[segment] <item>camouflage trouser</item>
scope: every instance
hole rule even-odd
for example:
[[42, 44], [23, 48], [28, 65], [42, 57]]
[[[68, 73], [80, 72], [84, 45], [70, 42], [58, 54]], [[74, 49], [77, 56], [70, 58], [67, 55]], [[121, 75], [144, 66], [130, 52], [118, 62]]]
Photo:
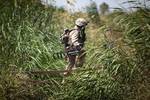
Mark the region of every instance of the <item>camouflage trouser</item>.
[[85, 54], [86, 56], [85, 50], [81, 50], [78, 55], [68, 55], [68, 60], [69, 64], [66, 66], [66, 70], [68, 70], [69, 72], [73, 69], [71, 68], [82, 67], [85, 61]]
[[76, 56], [76, 60], [75, 65], [76, 63], [75, 67], [82, 67], [85, 61], [85, 57], [86, 55], [85, 50], [81, 50], [78, 56]]

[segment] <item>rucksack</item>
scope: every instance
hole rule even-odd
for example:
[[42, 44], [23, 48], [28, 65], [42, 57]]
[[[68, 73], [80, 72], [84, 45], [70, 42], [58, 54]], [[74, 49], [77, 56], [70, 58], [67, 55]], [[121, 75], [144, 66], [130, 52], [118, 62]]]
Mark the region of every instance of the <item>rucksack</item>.
[[[60, 40], [62, 44], [64, 44], [65, 47], [69, 46], [69, 33], [74, 30], [76, 29], [65, 29], [63, 33], [60, 37]], [[86, 34], [83, 32], [84, 33], [80, 32], [78, 36], [79, 40], [80, 43], [84, 43], [84, 42], [86, 39]]]
[[61, 36], [60, 35], [60, 40], [62, 44], [64, 44], [65, 47], [69, 46], [68, 41], [69, 43], [69, 33], [73, 30], [65, 29]]

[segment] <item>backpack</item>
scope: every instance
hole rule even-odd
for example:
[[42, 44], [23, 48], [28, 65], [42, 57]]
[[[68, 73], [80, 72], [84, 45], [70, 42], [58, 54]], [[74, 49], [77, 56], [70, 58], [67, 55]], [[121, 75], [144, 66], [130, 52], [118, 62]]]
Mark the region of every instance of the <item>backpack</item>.
[[[70, 29], [65, 29], [63, 33], [60, 37], [60, 40], [62, 44], [64, 44], [65, 47], [70, 46], [69, 43], [69, 33], [74, 30], [76, 29], [72, 29], [68, 30]], [[84, 43], [86, 39], [86, 34], [84, 32], [80, 32], [78, 36], [79, 40], [80, 43]]]
[[62, 44], [64, 44], [65, 47], [69, 46], [68, 41], [69, 43], [69, 33], [73, 30], [65, 29], [61, 36], [60, 35], [60, 40]]

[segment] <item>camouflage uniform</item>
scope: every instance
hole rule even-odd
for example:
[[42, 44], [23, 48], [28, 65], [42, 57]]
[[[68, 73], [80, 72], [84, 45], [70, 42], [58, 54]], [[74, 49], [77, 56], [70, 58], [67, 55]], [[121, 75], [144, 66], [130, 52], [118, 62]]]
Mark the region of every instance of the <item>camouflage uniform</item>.
[[80, 41], [79, 35], [81, 31], [82, 30], [76, 27], [75, 28], [75, 29], [70, 32], [69, 35], [69, 40], [70, 48], [68, 49], [75, 50], [79, 50], [79, 54], [77, 55], [68, 55], [68, 61], [69, 63], [67, 67], [66, 68], [69, 72], [73, 69], [71, 68], [81, 67], [83, 65], [85, 57], [85, 50], [83, 49], [84, 43], [83, 44], [81, 39]]
[[75, 55], [68, 55], [68, 59], [69, 63], [67, 67], [66, 68], [68, 71], [68, 73], [64, 73], [64, 75], [65, 75], [71, 72], [73, 67], [74, 68], [75, 68], [79, 66], [82, 66], [84, 62], [85, 54], [85, 50], [83, 48], [85, 39], [83, 42], [83, 38], [79, 38], [79, 37], [82, 33], [82, 31], [85, 35], [84, 31], [85, 27], [87, 24], [85, 20], [81, 18], [80, 18], [76, 20], [76, 25], [74, 29], [69, 33], [69, 45], [70, 45], [68, 49], [68, 51], [71, 50], [75, 51], [75, 50], [79, 51], [79, 53]]

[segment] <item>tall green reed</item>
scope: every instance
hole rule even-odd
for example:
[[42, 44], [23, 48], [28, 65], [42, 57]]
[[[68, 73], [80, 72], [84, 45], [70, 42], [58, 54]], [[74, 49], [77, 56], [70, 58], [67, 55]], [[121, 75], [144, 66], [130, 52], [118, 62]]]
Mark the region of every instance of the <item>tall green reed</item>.
[[[55, 60], [52, 59], [53, 52], [61, 48], [59, 44], [58, 39], [59, 33], [58, 35], [59, 29], [58, 31], [59, 27], [57, 24], [57, 20], [56, 20], [52, 17], [54, 17], [53, 13], [55, 12], [55, 7], [52, 6], [46, 7], [39, 2], [27, 1], [21, 1], [15, 0], [17, 1], [7, 2], [9, 1], [5, 2], [5, 6], [3, 7], [4, 4], [1, 3], [1, 7], [2, 5], [0, 20], [1, 18], [1, 45], [0, 43], [1, 49], [1, 60], [0, 60], [2, 65], [6, 65], [13, 64], [29, 70], [30, 69], [32, 69], [32, 67], [37, 68], [43, 68], [41, 67], [48, 68], [54, 66], [55, 69], [58, 66], [62, 66], [62, 64]], [[54, 65], [58, 62], [57, 66]]]
[[[64, 96], [64, 100], [71, 99], [78, 100], [82, 100], [83, 98], [87, 100], [140, 100], [149, 100], [149, 92], [150, 88], [148, 85], [150, 81], [148, 77], [149, 77], [149, 53], [150, 55], [149, 48], [149, 31], [150, 33], [149, 26], [149, 13], [149, 8], [139, 5], [138, 1], [132, 8], [139, 8], [131, 12], [122, 12], [125, 10], [118, 11], [108, 15], [109, 21], [104, 27], [101, 27], [101, 33], [105, 34], [108, 26], [111, 26], [112, 32], [111, 37], [119, 37], [112, 40], [108, 38], [105, 40], [105, 36], [100, 38], [100, 43], [97, 44], [97, 46], [91, 45], [90, 49], [87, 53], [87, 63], [86, 68], [93, 68], [87, 71], [75, 73], [73, 76], [69, 77], [64, 87], [61, 97], [62, 99]], [[118, 31], [121, 37], [115, 36]], [[94, 68], [98, 68], [96, 71]], [[135, 1], [131, 3], [135, 3]]]
[[[53, 94], [60, 89], [60, 87], [57, 81], [46, 75], [46, 76], [40, 75], [42, 76], [30, 76], [30, 78], [27, 74], [20, 72], [18, 71], [20, 70], [22, 71], [27, 70], [25, 71], [32, 70], [37, 70], [58, 69], [63, 67], [64, 66], [64, 62], [62, 61], [53, 59], [53, 53], [58, 50], [62, 49], [59, 43], [58, 39], [60, 30], [59, 31], [60, 28], [58, 24], [59, 22], [55, 16], [54, 17], [54, 12], [56, 12], [55, 7], [51, 6], [46, 7], [39, 2], [41, 1], [27, 0], [11, 0], [13, 1], [5, 0], [1, 0], [0, 3], [0, 8], [1, 6], [0, 13], [1, 13], [0, 18], [0, 74], [0, 89], [1, 93], [0, 98], [12, 100], [21, 99], [31, 100], [32, 99], [37, 99], [42, 98], [42, 99], [50, 97], [53, 98]], [[42, 84], [30, 82], [28, 82], [28, 79], [37, 79], [40, 81], [46, 78], [47, 82], [47, 83]], [[18, 79], [18, 76], [22, 78], [23, 80]], [[27, 80], [23, 77], [27, 75]], [[9, 93], [6, 91], [10, 91]], [[11, 67], [14, 66], [16, 67]]]

